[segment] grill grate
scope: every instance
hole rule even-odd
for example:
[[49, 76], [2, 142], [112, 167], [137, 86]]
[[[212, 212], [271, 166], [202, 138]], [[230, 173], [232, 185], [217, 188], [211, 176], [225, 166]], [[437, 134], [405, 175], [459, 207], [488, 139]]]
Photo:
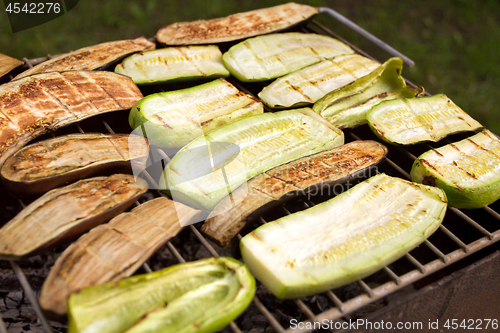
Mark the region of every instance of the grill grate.
[[[377, 302], [458, 261], [492, 245], [500, 239], [500, 204], [497, 202], [490, 207], [474, 210], [463, 211], [450, 207], [442, 225], [428, 240], [399, 260], [374, 274], [349, 285], [315, 296], [292, 300], [276, 300], [259, 282], [256, 295], [250, 307], [223, 332], [247, 332], [249, 327], [255, 323], [256, 315], [261, 316], [267, 322], [257, 324], [268, 332], [267, 326], [276, 332], [291, 332], [289, 319], [294, 318], [304, 322], [341, 321], [358, 316], [360, 311], [368, 311], [382, 307]], [[239, 259], [239, 253], [231, 249], [222, 249], [206, 239], [198, 230], [199, 225], [190, 225], [186, 230], [166, 244], [159, 252], [168, 253], [174, 262], [180, 263], [209, 256], [232, 255]], [[405, 148], [390, 146], [386, 162], [378, 168], [377, 172], [383, 172], [393, 176], [409, 179], [408, 171], [417, 156], [431, 148], [464, 138], [464, 133], [444, 140], [437, 144], [421, 144]], [[94, 117], [58, 130], [49, 135], [53, 136], [74, 132], [82, 133], [92, 131], [130, 133], [127, 123], [127, 115], [114, 116], [104, 115]], [[299, 198], [261, 216], [253, 227], [299, 210], [305, 209], [326, 200], [330, 196], [319, 195], [315, 196]], [[49, 322], [42, 313], [36, 299], [39, 290], [32, 288], [23, 270], [17, 262], [9, 261], [26, 296], [33, 307], [43, 328], [48, 332], [53, 332], [53, 322]], [[314, 32], [333, 36], [347, 43], [359, 53], [373, 59], [369, 55], [341, 38], [324, 26], [313, 20], [301, 29], [306, 32]], [[345, 130], [346, 142], [363, 139], [378, 140], [365, 126], [360, 128]], [[365, 31], [354, 29], [393, 55], [402, 56], [407, 64], [412, 65], [412, 61]], [[229, 80], [241, 90], [254, 95], [263, 87], [258, 84], [244, 84], [231, 78]], [[23, 58], [28, 68], [53, 57], [48, 55], [45, 57], [30, 60]], [[198, 244], [201, 250], [194, 254], [181, 245], [186, 240], [192, 244]], [[351, 27], [353, 23], [333, 15], [330, 9], [322, 9], [321, 13], [326, 13]], [[143, 89], [144, 95], [154, 92], [172, 90], [171, 86], [160, 86], [157, 91], [151, 91], [150, 87]], [[146, 272], [152, 272], [151, 259], [141, 267]], [[0, 318], [0, 333], [6, 332], [5, 323]], [[163, 194], [151, 191], [146, 199]], [[310, 329], [298, 329], [293, 332], [310, 332]], [[147, 181], [154, 181], [150, 175], [146, 174]], [[20, 207], [25, 205], [23, 201], [19, 201]], [[160, 263], [160, 268], [168, 266]], [[58, 324], [57, 332], [62, 328]]]

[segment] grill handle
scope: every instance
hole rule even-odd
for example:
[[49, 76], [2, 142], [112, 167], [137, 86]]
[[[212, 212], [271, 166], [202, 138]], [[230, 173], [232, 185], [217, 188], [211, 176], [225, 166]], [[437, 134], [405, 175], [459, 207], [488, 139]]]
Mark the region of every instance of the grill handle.
[[325, 7], [319, 7], [319, 13], [325, 13], [348, 27], [375, 44], [390, 54], [394, 56], [400, 57], [407, 66], [412, 67], [415, 65], [414, 61], [395, 49], [384, 42], [364, 29], [359, 26], [331, 8]]

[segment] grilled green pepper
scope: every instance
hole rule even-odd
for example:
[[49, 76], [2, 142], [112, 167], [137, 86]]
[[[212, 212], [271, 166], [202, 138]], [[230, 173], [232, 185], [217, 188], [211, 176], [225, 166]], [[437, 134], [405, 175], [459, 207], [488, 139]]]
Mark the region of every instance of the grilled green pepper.
[[205, 79], [229, 76], [229, 72], [224, 66], [222, 62], [222, 54], [218, 46], [197, 46], [173, 47], [138, 53], [128, 57], [115, 67], [115, 72], [126, 75], [131, 77], [136, 84], [152, 84], [170, 82], [182, 81], [200, 78], [205, 78]]
[[222, 257], [212, 258], [176, 265], [153, 273], [135, 276], [117, 282], [113, 282], [87, 288], [70, 296], [68, 306], [69, 327], [67, 333], [87, 333], [96, 332], [117, 333], [121, 332], [134, 333], [144, 332], [179, 333], [212, 332], [220, 330], [241, 314], [252, 301], [255, 291], [255, 281], [245, 266], [235, 259]]
[[416, 182], [439, 187], [446, 192], [450, 205], [459, 208], [481, 208], [494, 202], [500, 198], [500, 140], [488, 130], [484, 131], [464, 140], [425, 152], [415, 160], [411, 170], [411, 179]]
[[367, 114], [367, 120], [370, 127], [375, 134], [383, 140], [390, 143], [406, 145], [413, 144], [425, 141], [432, 141], [436, 142], [450, 134], [467, 131], [472, 131], [483, 127], [482, 125], [467, 114], [444, 94], [441, 94], [430, 97], [412, 98], [404, 98], [386, 101], [380, 103], [374, 106]]
[[379, 174], [355, 186], [336, 197], [306, 210], [290, 215], [264, 225], [244, 237], [240, 244], [242, 257], [253, 275], [259, 280], [278, 298], [293, 298], [311, 295], [344, 285], [369, 275], [396, 260], [421, 243], [438, 228], [444, 216], [447, 207], [445, 194], [441, 189], [414, 183], [382, 174]]
[[373, 106], [385, 100], [414, 97], [418, 94], [421, 94], [423, 89], [419, 90], [406, 86], [405, 80], [401, 77], [403, 63], [400, 57], [392, 57], [373, 71], [349, 84], [332, 91], [314, 104], [313, 109], [339, 128], [343, 128], [359, 126], [367, 123], [366, 115]]
[[184, 202], [194, 207], [212, 210], [217, 204], [221, 200], [243, 183], [254, 176], [277, 166], [299, 158], [323, 151], [342, 145], [344, 141], [344, 137], [341, 131], [308, 108], [261, 114], [244, 118], [220, 128], [194, 140], [180, 150], [168, 163], [164, 171], [160, 184], [160, 188], [166, 188], [168, 194], [172, 195], [176, 201]]
[[229, 123], [246, 116], [262, 113], [263, 109], [262, 103], [258, 101], [253, 97], [240, 91], [224, 79], [219, 79], [208, 83], [186, 89], [153, 94], [141, 99], [131, 110], [129, 116], [129, 125], [135, 129], [135, 133], [147, 137], [152, 144], [165, 148], [180, 148], [194, 139], [225, 124]]
[[351, 54], [336, 57], [330, 60], [325, 60], [279, 78], [261, 91], [258, 95], [266, 105], [272, 108], [284, 108], [302, 105], [312, 104], [329, 92], [350, 83], [358, 78], [368, 74], [378, 67], [379, 63], [357, 54]]
[[350, 47], [336, 39], [326, 36], [310, 33], [286, 33], [272, 34], [251, 38], [233, 46], [223, 55], [223, 62], [232, 75], [241, 81], [263, 81], [279, 77], [295, 71], [315, 63], [341, 55], [355, 53]]

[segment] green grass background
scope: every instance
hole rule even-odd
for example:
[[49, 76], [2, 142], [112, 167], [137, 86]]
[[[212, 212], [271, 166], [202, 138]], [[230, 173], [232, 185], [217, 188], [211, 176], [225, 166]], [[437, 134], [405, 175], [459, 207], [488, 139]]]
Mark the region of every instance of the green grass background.
[[[295, 1], [316, 6], [327, 6], [336, 10], [411, 58], [416, 62], [416, 67], [404, 69], [403, 75], [415, 83], [423, 86], [431, 93], [445, 93], [466, 111], [495, 133], [500, 134], [500, 115], [497, 104], [500, 87], [500, 0], [422, 0], [418, 1], [396, 0], [318, 0], [314, 1]], [[141, 36], [152, 37], [159, 28], [172, 22], [224, 16], [232, 13], [280, 4], [286, 1], [242, 0], [149, 0], [141, 1], [105, 0], [80, 0], [79, 4], [67, 14], [43, 25], [13, 34], [8, 23], [4, 7], [0, 3], [0, 52], [18, 58], [25, 56], [29, 58], [61, 53], [102, 42]], [[390, 57], [356, 34], [323, 14], [317, 19], [344, 37], [372, 53], [382, 62]]]

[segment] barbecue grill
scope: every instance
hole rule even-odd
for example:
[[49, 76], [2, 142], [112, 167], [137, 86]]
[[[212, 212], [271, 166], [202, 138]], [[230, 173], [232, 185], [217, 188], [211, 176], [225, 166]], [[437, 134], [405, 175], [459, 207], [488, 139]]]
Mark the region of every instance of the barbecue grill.
[[[249, 308], [222, 332], [291, 332], [332, 331], [378, 331], [392, 327], [389, 331], [431, 331], [429, 325], [438, 319], [441, 330], [446, 319], [473, 320], [475, 327], [482, 327], [484, 332], [495, 331], [491, 324], [485, 329], [486, 319], [500, 319], [500, 290], [496, 277], [500, 270], [499, 240], [500, 236], [500, 201], [487, 207], [473, 210], [461, 210], [449, 207], [445, 219], [437, 231], [419, 247], [408, 253], [402, 258], [368, 277], [345, 286], [315, 296], [292, 300], [278, 300], [258, 282], [256, 295]], [[4, 319], [0, 321], [0, 333], [6, 333], [9, 326], [14, 331], [27, 331], [66, 332], [66, 324], [48, 320], [42, 313], [37, 302], [37, 297], [48, 270], [64, 247], [49, 253], [18, 261], [0, 261], [0, 308]], [[214, 256], [232, 256], [241, 260], [237, 247], [239, 240], [248, 230], [278, 218], [315, 205], [330, 198], [334, 195], [325, 191], [319, 194], [296, 198], [261, 216], [226, 249], [222, 249], [204, 237], [199, 231], [200, 224], [191, 225], [164, 246], [140, 269], [139, 273], [150, 272], [178, 263]], [[404, 147], [390, 146], [386, 161], [377, 167], [376, 172], [382, 172], [409, 180], [409, 171], [415, 158], [425, 151], [465, 138], [469, 134], [458, 134], [436, 143], [427, 143]], [[130, 133], [127, 111], [100, 115], [60, 129], [39, 139], [77, 132]], [[400, 56], [408, 66], [414, 65], [411, 60], [329, 8], [321, 8], [320, 13], [341, 22], [375, 43], [393, 56]], [[28, 202], [11, 197], [1, 188], [1, 225], [6, 222], [22, 209]], [[359, 53], [374, 59], [313, 19], [296, 30], [333, 36], [347, 43]], [[346, 142], [362, 139], [378, 140], [366, 126], [345, 130]], [[264, 87], [262, 83], [244, 84], [232, 78], [228, 80], [240, 89], [255, 96]], [[179, 85], [161, 85], [142, 88], [144, 95], [157, 92], [178, 89]], [[25, 69], [51, 58], [49, 54], [44, 58], [25, 59]], [[135, 206], [163, 194], [151, 190], [137, 202]], [[369, 319], [373, 325], [353, 327], [352, 322]], [[397, 322], [406, 323], [402, 330], [397, 326]], [[392, 326], [379, 326], [382, 321]], [[482, 325], [478, 326], [478, 319], [483, 319]]]

